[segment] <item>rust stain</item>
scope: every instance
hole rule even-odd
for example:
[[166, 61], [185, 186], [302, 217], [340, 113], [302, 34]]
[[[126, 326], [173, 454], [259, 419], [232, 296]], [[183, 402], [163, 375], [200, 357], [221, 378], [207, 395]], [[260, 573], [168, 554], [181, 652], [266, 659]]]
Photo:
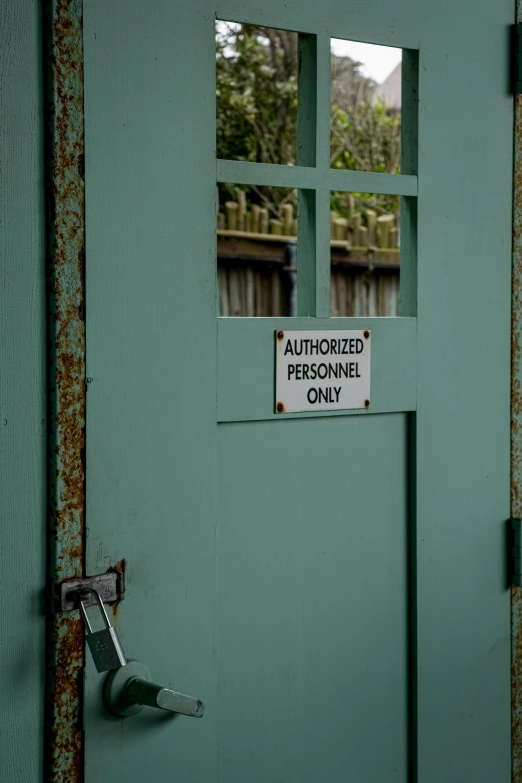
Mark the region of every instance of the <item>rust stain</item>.
[[63, 580], [84, 576], [85, 486], [85, 229], [83, 91], [83, 67], [82, 0], [49, 0], [45, 7], [47, 77], [46, 81], [48, 186], [49, 260], [50, 422], [50, 527], [52, 536], [49, 579], [52, 591], [48, 629], [47, 736], [46, 780], [55, 783], [78, 783], [83, 780], [82, 676], [84, 663], [83, 624], [76, 612], [65, 617], [55, 612], [54, 585]]
[[285, 407], [283, 403], [281, 402], [277, 402], [276, 407], [276, 412], [280, 414], [285, 412]]
[[83, 658], [84, 636], [83, 626], [76, 616], [70, 615], [55, 624], [54, 632], [55, 660], [54, 685], [54, 701], [52, 735], [52, 751], [49, 758], [48, 779], [54, 781], [83, 781], [83, 732], [78, 713], [82, 701], [76, 688], [71, 688], [71, 683], [76, 683], [80, 680], [83, 668]]
[[123, 574], [125, 573], [126, 565], [126, 559], [122, 559], [119, 561], [113, 566], [107, 569], [107, 573], [112, 572], [120, 574], [124, 575]]
[[[515, 96], [514, 180], [513, 185], [513, 247], [512, 280], [511, 405], [511, 517], [516, 518], [522, 517], [522, 392], [521, 384], [522, 374], [522, 96]], [[512, 783], [522, 783], [522, 588], [511, 587], [511, 655], [512, 665], [511, 674], [512, 696]], [[522, 1], [517, 0], [517, 21], [522, 18]]]
[[276, 332], [276, 336], [278, 341], [282, 341], [284, 338], [284, 332], [283, 330], [279, 330]]
[[122, 559], [113, 566], [106, 570], [109, 572], [114, 572], [122, 576], [118, 581], [118, 599], [115, 603], [111, 604], [112, 612], [114, 618], [117, 618], [119, 606], [124, 597], [125, 585], [125, 581], [126, 559]]

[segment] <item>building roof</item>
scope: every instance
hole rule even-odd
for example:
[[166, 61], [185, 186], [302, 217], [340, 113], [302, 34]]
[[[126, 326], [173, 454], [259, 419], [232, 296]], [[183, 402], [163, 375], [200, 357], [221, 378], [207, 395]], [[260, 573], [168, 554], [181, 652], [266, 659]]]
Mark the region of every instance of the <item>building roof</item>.
[[374, 95], [374, 102], [381, 100], [389, 109], [397, 110], [401, 110], [401, 87], [402, 65], [400, 62], [384, 81], [375, 88]]

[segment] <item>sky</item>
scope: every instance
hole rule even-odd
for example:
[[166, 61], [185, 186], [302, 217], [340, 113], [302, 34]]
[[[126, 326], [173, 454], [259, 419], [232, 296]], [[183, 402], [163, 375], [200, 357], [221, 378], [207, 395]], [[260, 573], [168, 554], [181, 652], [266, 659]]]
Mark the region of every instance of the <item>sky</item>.
[[361, 71], [363, 75], [371, 78], [378, 83], [382, 83], [402, 59], [402, 51], [398, 48], [369, 44], [338, 39], [332, 39], [332, 52], [339, 56], [347, 56], [362, 63]]
[[[331, 47], [333, 53], [339, 56], [347, 56], [361, 63], [361, 71], [363, 75], [371, 78], [378, 83], [382, 83], [402, 59], [402, 49], [339, 39], [332, 39]], [[227, 26], [240, 27], [238, 23], [224, 22], [218, 20], [216, 24], [217, 30], [221, 33]]]

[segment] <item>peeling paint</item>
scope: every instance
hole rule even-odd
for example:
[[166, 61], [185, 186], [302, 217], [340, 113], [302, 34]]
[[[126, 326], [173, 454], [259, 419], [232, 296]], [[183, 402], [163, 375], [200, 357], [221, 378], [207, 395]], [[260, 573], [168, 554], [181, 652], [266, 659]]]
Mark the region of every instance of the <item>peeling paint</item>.
[[84, 160], [82, 0], [49, 0], [45, 7], [45, 42], [48, 182], [47, 193], [49, 237], [48, 247], [49, 319], [50, 464], [49, 470], [50, 540], [49, 564], [50, 599], [49, 604], [46, 731], [46, 780], [55, 783], [78, 783], [83, 780], [83, 749], [82, 698], [84, 655], [83, 623], [76, 612], [66, 616], [54, 612], [54, 585], [63, 580], [82, 576], [84, 572], [85, 491], [85, 246]]

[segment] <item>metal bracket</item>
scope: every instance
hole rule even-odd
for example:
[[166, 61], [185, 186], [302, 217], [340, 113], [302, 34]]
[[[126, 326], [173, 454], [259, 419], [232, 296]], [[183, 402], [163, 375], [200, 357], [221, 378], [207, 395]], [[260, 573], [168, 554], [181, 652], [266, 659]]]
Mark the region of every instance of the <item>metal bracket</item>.
[[513, 25], [512, 54], [513, 86], [513, 92], [515, 95], [522, 94], [522, 25], [521, 23]]
[[513, 586], [522, 587], [522, 519], [510, 519], [510, 540], [509, 545], [510, 549], [509, 562], [510, 581]]
[[[81, 590], [87, 588], [97, 591], [102, 599], [103, 603], [110, 604], [124, 600], [124, 571], [109, 571], [105, 573], [83, 579], [76, 579], [63, 581], [58, 585], [57, 596], [58, 605], [57, 610], [62, 613], [78, 609], [78, 595]], [[84, 607], [92, 606], [96, 604], [95, 594], [89, 593], [82, 598]]]

